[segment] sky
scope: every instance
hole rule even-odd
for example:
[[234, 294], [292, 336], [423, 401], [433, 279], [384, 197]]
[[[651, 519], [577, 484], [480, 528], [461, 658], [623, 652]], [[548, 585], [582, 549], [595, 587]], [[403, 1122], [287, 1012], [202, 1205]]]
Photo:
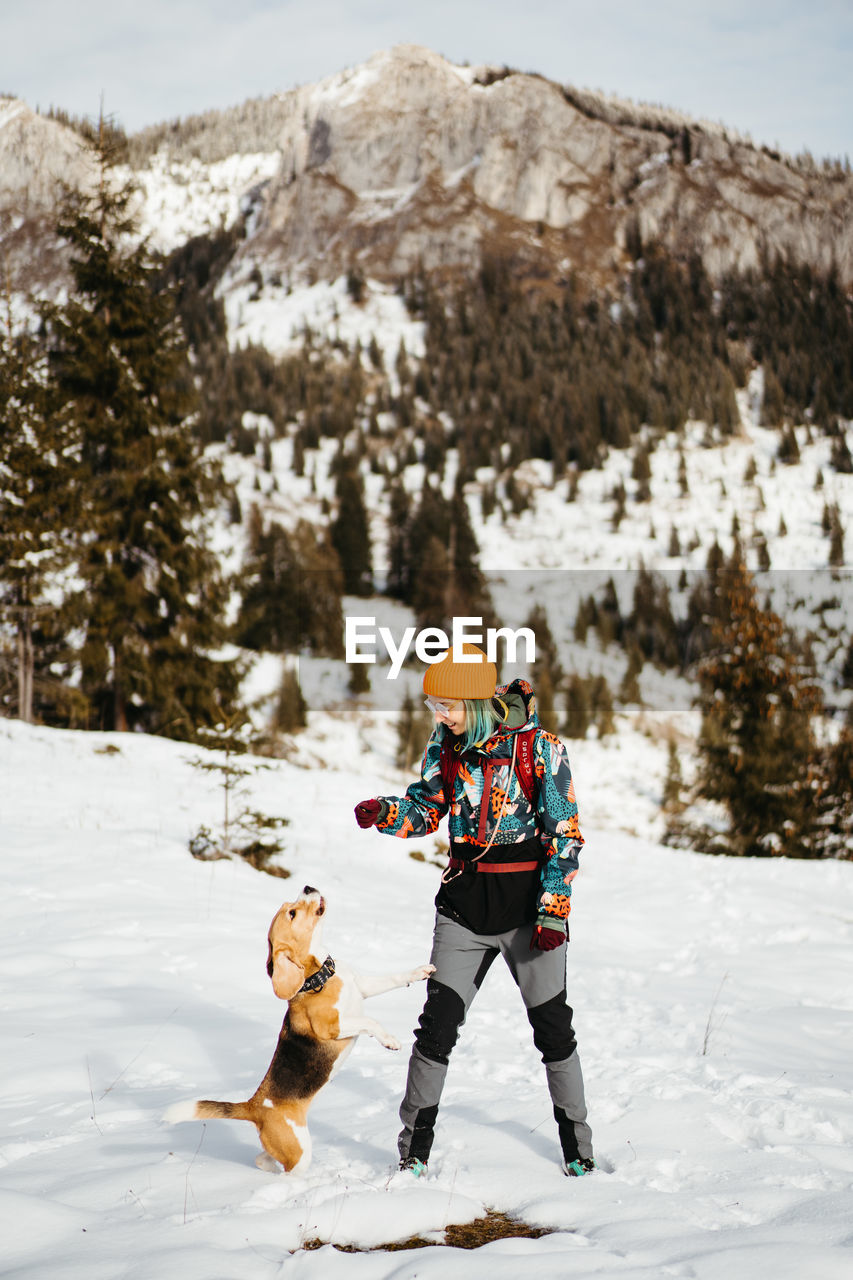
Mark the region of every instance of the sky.
[[558, 82], [679, 109], [694, 117], [720, 121], [760, 142], [795, 153], [807, 148], [818, 157], [853, 155], [853, 0], [645, 0], [482, 0], [433, 0], [417, 5], [385, 0], [146, 0], [145, 4], [125, 0], [0, 0], [0, 91], [21, 97], [34, 107], [58, 106], [78, 115], [97, 116], [100, 105], [130, 132], [152, 123], [235, 104], [312, 82], [365, 60], [374, 52], [404, 42], [424, 45], [456, 62], [487, 63], [541, 73]]

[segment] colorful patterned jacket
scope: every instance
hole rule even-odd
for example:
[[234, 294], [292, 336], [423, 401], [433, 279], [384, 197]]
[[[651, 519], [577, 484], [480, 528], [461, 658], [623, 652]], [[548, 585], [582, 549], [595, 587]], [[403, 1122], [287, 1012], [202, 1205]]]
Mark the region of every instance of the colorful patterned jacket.
[[[532, 806], [525, 796], [516, 771], [509, 781], [504, 811], [489, 856], [500, 862], [497, 850], [538, 837], [543, 850], [538, 903], [539, 914], [565, 921], [570, 911], [571, 883], [578, 870], [578, 854], [583, 843], [569, 764], [562, 741], [540, 727], [532, 688], [526, 681], [518, 680], [496, 692], [510, 710], [506, 723], [491, 738], [464, 755], [453, 784], [453, 797], [446, 796], [440, 761], [441, 747], [447, 729], [437, 725], [426, 746], [419, 780], [409, 786], [404, 797], [380, 797], [384, 804], [377, 828], [384, 833], [404, 838], [425, 836], [435, 831], [441, 819], [449, 813], [448, 829], [452, 842], [472, 845], [471, 857], [492, 838], [505, 794], [497, 779], [506, 787], [514, 734], [534, 728], [533, 755], [535, 786]], [[487, 769], [490, 760], [506, 759], [506, 767]], [[488, 794], [484, 794], [487, 777], [493, 777]]]

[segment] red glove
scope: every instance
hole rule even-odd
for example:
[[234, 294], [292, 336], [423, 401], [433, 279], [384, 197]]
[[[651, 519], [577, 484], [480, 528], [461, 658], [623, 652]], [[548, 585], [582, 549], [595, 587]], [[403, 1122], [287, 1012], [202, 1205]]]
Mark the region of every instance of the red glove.
[[360, 827], [365, 829], [370, 827], [376, 823], [379, 818], [383, 806], [379, 800], [374, 798], [361, 802], [356, 806], [354, 811], [357, 823]]
[[564, 943], [566, 938], [565, 925], [563, 921], [552, 920], [549, 918], [547, 923], [542, 922], [544, 918], [540, 916], [534, 925], [530, 945], [530, 951], [536, 950], [549, 951], [555, 949]]

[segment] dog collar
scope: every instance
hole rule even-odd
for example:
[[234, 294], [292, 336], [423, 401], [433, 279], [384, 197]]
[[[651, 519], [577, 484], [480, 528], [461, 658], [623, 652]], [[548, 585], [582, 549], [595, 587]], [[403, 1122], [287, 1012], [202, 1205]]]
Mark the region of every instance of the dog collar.
[[313, 993], [321, 991], [331, 977], [335, 974], [336, 968], [335, 963], [331, 956], [327, 956], [322, 966], [310, 977], [304, 983], [296, 994]]

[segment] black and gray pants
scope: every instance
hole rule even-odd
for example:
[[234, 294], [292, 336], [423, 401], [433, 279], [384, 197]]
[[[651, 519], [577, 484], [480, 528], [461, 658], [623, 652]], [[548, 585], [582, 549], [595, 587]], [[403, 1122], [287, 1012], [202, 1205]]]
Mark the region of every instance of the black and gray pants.
[[592, 1156], [591, 1130], [587, 1123], [583, 1081], [572, 1023], [572, 1010], [566, 1002], [566, 949], [562, 945], [550, 951], [530, 950], [531, 924], [494, 935], [478, 935], [448, 917], [437, 914], [431, 961], [436, 970], [427, 982], [427, 997], [415, 1036], [400, 1115], [403, 1125], [397, 1144], [401, 1159], [411, 1156], [427, 1162], [432, 1146], [436, 1119], [450, 1055], [469, 1008], [495, 958], [501, 953], [520, 991], [533, 1032], [534, 1042], [542, 1057], [564, 1158], [569, 1163]]

